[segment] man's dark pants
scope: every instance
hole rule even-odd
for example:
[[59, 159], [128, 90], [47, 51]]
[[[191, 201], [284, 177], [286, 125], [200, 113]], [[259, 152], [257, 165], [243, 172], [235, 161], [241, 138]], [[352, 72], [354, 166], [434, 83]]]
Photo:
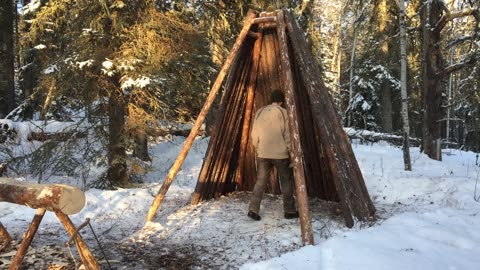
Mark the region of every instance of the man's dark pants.
[[275, 167], [278, 175], [283, 197], [284, 213], [296, 213], [295, 202], [293, 195], [293, 177], [291, 167], [289, 169], [290, 159], [272, 159], [258, 158], [257, 156], [257, 178], [250, 202], [249, 210], [259, 214], [260, 205], [268, 180], [270, 177], [273, 167]]

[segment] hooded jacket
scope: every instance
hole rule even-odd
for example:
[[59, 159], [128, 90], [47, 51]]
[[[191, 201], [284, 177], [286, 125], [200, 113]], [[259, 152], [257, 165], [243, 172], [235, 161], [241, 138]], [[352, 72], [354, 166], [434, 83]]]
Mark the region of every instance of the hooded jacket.
[[287, 111], [277, 104], [273, 103], [257, 110], [253, 123], [251, 135], [252, 143], [256, 150], [257, 156], [261, 158], [274, 159], [284, 159], [289, 158], [290, 142], [290, 135], [287, 115]]

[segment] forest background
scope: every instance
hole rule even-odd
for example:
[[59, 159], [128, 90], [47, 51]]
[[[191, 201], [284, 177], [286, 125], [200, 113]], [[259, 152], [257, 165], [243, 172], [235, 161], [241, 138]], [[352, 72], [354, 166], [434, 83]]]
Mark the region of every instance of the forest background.
[[[293, 11], [302, 26], [345, 127], [403, 136], [403, 143], [419, 143], [421, 150], [431, 158], [441, 160], [440, 147], [452, 147], [480, 151], [480, 94], [478, 90], [480, 75], [480, 2], [471, 0], [385, 0], [247, 1], [243, 0], [221, 1], [191, 0], [180, 1], [86, 0], [71, 1], [59, 0], [0, 0], [0, 116], [2, 120], [0, 166], [1, 174], [12, 177], [31, 175], [41, 182], [53, 175], [65, 175], [82, 179], [91, 187], [108, 188], [132, 186], [142, 181], [142, 175], [148, 170], [151, 159], [148, 150], [148, 140], [174, 132], [176, 124], [194, 120], [243, 23], [244, 17], [249, 8], [264, 12], [286, 7]], [[35, 123], [40, 129], [29, 133], [27, 140], [42, 142], [24, 151], [12, 151], [11, 144], [18, 144], [21, 122]], [[49, 133], [46, 125], [55, 121], [72, 123], [69, 129]], [[92, 166], [104, 169], [104, 173], [94, 181], [89, 181], [89, 171]], [[206, 133], [214, 121], [214, 108], [207, 120]]]

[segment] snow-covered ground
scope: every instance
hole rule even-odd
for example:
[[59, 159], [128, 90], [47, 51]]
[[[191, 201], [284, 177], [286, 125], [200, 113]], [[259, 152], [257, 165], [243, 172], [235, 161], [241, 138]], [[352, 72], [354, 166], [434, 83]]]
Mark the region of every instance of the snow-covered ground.
[[[434, 161], [419, 153], [418, 148], [412, 148], [413, 172], [404, 172], [401, 149], [387, 144], [362, 145], [354, 142], [353, 148], [377, 211], [378, 221], [369, 224], [357, 222], [353, 229], [345, 228], [343, 218], [334, 214], [335, 204], [314, 200], [310, 202], [315, 242], [314, 246], [301, 247], [299, 220], [284, 220], [281, 197], [267, 194], [262, 203], [261, 221], [253, 221], [247, 217], [248, 193], [239, 193], [193, 206], [189, 204], [209, 138], [198, 138], [168, 193], [153, 222], [145, 223], [146, 212], [185, 139], [181, 136], [151, 145], [152, 165], [147, 175], [145, 184], [138, 188], [111, 191], [91, 189], [86, 192], [87, 206], [79, 213], [70, 217], [78, 225], [88, 217], [114, 269], [313, 269], [368, 269], [475, 270], [480, 268], [480, 203], [474, 200], [474, 196], [480, 197], [480, 186], [476, 189], [476, 183], [480, 177], [480, 170], [474, 153], [450, 150], [444, 152], [444, 162]], [[0, 220], [14, 238], [20, 240], [36, 210], [7, 203], [0, 203]], [[61, 248], [68, 258], [69, 252], [63, 246], [68, 237], [53, 213], [47, 213], [33, 242], [34, 247], [53, 245]], [[98, 258], [102, 258], [100, 250], [87, 226], [81, 233]], [[76, 179], [66, 179], [59, 180], [74, 184]], [[37, 252], [40, 257], [47, 253]], [[103, 259], [103, 266], [108, 269]]]

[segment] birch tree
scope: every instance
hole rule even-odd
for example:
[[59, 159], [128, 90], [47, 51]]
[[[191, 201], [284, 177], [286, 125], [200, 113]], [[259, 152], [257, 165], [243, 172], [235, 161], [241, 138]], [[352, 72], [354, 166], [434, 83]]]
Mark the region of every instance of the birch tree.
[[412, 170], [410, 154], [409, 147], [409, 128], [408, 107], [407, 84], [407, 63], [406, 40], [406, 31], [405, 8], [405, 0], [399, 0], [399, 4], [400, 12], [399, 16], [400, 36], [400, 43], [401, 65], [401, 86], [402, 108], [401, 112], [402, 116], [403, 124], [403, 147], [404, 169], [408, 171]]

